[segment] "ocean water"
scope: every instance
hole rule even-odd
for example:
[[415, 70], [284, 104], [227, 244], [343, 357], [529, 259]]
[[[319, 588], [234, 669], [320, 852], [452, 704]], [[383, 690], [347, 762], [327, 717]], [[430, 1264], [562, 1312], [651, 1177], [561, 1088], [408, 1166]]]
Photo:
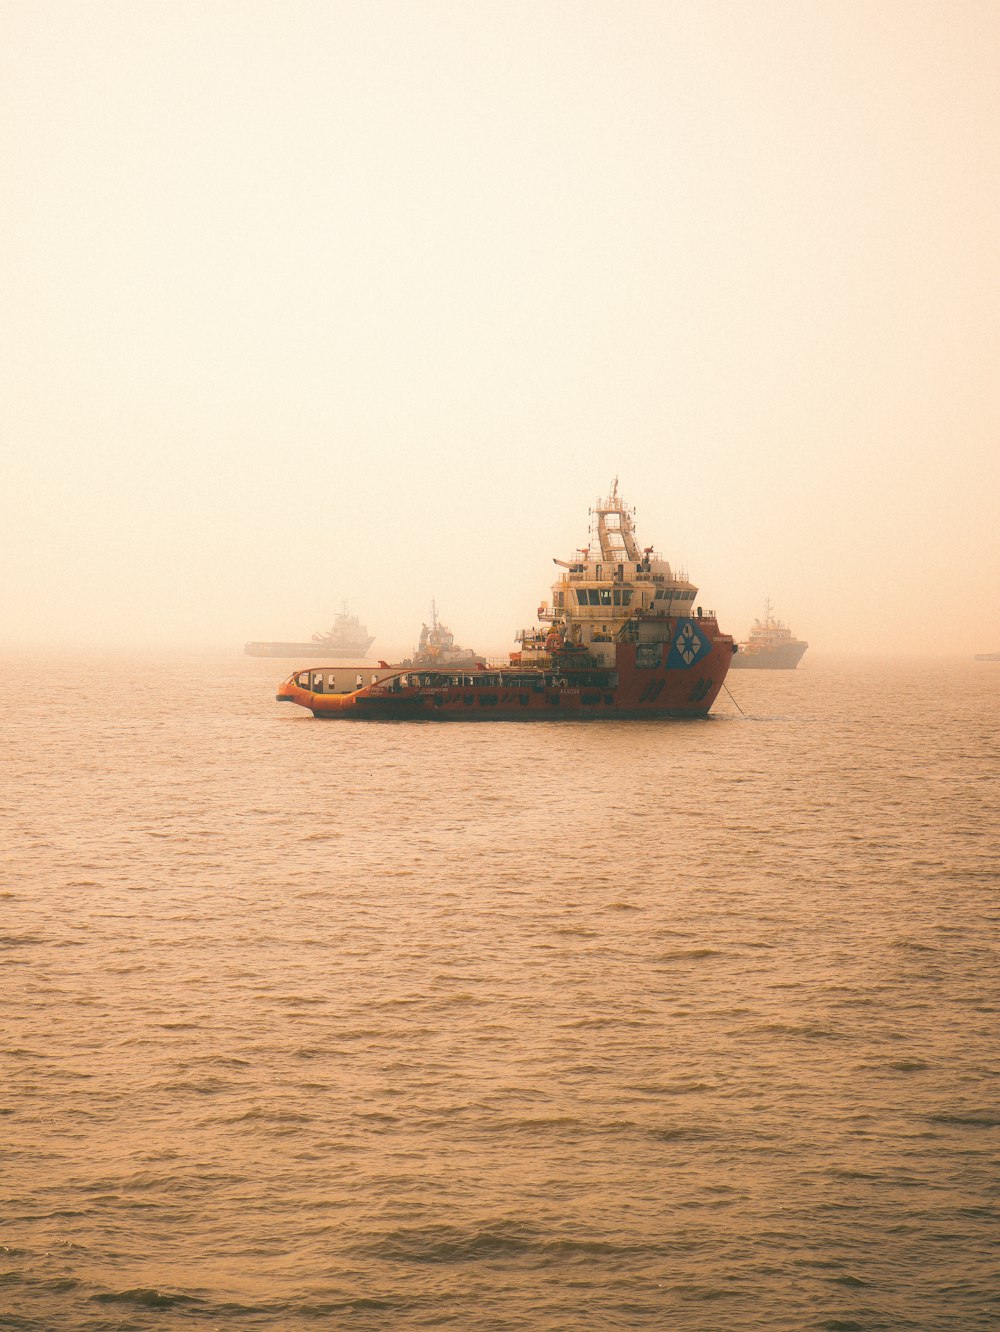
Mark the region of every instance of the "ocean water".
[[35, 659], [5, 662], [0, 939], [0, 1321], [2, 1329], [342, 1328], [990, 1329], [1000, 1327], [1000, 968], [996, 951], [1000, 868], [1000, 667], [970, 662], [827, 661], [811, 653], [796, 673], [740, 672], [706, 722], [326, 723], [272, 699], [285, 664], [233, 656], [91, 658], [54, 671]]

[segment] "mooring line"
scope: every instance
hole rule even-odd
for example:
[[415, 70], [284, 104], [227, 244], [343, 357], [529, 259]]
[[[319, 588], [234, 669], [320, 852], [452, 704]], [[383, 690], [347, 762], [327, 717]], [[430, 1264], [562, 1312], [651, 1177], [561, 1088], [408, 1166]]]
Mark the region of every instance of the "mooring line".
[[727, 685], [723, 681], [723, 686], [725, 689], [731, 700], [737, 708], [741, 715], [746, 715], [732, 694]]

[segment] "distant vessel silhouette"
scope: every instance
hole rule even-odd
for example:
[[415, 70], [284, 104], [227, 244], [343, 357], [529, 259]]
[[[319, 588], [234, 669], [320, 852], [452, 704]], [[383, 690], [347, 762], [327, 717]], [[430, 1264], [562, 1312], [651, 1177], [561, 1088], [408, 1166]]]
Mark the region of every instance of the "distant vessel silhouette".
[[756, 619], [747, 640], [740, 642], [732, 664], [734, 668], [781, 669], [795, 669], [808, 647], [808, 643], [794, 638], [790, 629], [773, 615], [770, 599], [766, 599], [764, 620]]
[[332, 628], [326, 633], [314, 633], [308, 642], [253, 641], [245, 644], [246, 655], [270, 657], [317, 658], [364, 658], [376, 638], [368, 634], [367, 626], [361, 623], [358, 616], [349, 614], [346, 601], [342, 611], [336, 615]]
[[456, 646], [453, 633], [437, 618], [436, 602], [432, 600], [432, 610], [431, 625], [423, 624], [418, 644], [412, 656], [399, 665], [404, 666], [440, 666], [463, 665], [473, 668], [479, 664], [485, 665], [485, 659], [472, 649]]

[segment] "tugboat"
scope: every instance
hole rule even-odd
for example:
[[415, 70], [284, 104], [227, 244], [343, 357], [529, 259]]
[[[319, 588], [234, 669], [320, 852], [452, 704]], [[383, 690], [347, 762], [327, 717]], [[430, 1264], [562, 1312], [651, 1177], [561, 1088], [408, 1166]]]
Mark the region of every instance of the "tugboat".
[[764, 620], [756, 619], [750, 633], [749, 639], [740, 643], [738, 653], [732, 664], [734, 668], [775, 669], [795, 669], [808, 647], [808, 643], [794, 638], [791, 630], [773, 615], [770, 599], [766, 599]]
[[639, 547], [634, 533], [633, 512], [619, 495], [617, 477], [609, 494], [592, 509], [590, 540], [568, 560], [553, 560], [563, 571], [552, 586], [552, 601], [538, 605], [538, 626], [520, 631], [508, 661], [471, 669], [453, 665], [430, 668], [423, 665], [388, 667], [354, 689], [337, 686], [344, 673], [311, 669], [294, 672], [278, 689], [277, 700], [297, 703], [319, 718], [463, 720], [695, 718], [706, 716], [722, 687], [735, 650], [733, 637], [720, 631], [714, 612], [695, 605], [698, 589], [649, 547]]
[[448, 628], [438, 620], [436, 602], [432, 599], [432, 614], [430, 627], [425, 622], [421, 628], [420, 638], [412, 657], [400, 663], [403, 668], [423, 667], [462, 666], [472, 670], [486, 665], [486, 661], [472, 649], [456, 646], [454, 636]]
[[341, 612], [336, 615], [334, 625], [327, 633], [314, 633], [310, 642], [246, 642], [245, 654], [255, 656], [303, 658], [364, 658], [375, 640], [356, 615], [349, 615], [346, 601]]

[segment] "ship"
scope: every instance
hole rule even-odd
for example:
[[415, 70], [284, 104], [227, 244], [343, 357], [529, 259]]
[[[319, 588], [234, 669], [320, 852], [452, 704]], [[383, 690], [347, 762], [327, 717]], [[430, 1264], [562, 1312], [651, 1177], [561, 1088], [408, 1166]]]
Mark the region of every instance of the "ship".
[[793, 637], [791, 630], [773, 615], [770, 599], [765, 602], [764, 618], [755, 620], [748, 639], [739, 643], [738, 652], [732, 664], [734, 668], [771, 669], [795, 669], [808, 647], [808, 643]]
[[473, 669], [486, 665], [486, 660], [472, 649], [457, 646], [452, 632], [438, 618], [436, 603], [432, 598], [431, 607], [431, 623], [422, 625], [418, 644], [411, 657], [401, 663], [402, 667], [425, 667], [462, 666]]
[[309, 642], [280, 642], [254, 641], [245, 643], [245, 654], [253, 656], [301, 658], [353, 658], [364, 659], [376, 638], [368, 633], [367, 626], [361, 623], [358, 616], [349, 614], [347, 604], [343, 603], [342, 611], [335, 616], [334, 624], [327, 633], [314, 633]]
[[973, 659], [977, 661], [981, 661], [1000, 662], [1000, 652], [975, 653]]
[[553, 559], [560, 570], [548, 599], [537, 606], [537, 624], [517, 632], [508, 659], [477, 664], [476, 669], [459, 665], [380, 666], [369, 678], [335, 669], [312, 667], [294, 671], [277, 689], [276, 700], [299, 705], [320, 719], [519, 720], [699, 718], [707, 716], [722, 687], [736, 648], [732, 636], [721, 631], [715, 613], [696, 604], [699, 589], [650, 547], [639, 547], [634, 528], [634, 512], [619, 495], [617, 477], [607, 496], [592, 509], [588, 545], [578, 548], [569, 560]]

